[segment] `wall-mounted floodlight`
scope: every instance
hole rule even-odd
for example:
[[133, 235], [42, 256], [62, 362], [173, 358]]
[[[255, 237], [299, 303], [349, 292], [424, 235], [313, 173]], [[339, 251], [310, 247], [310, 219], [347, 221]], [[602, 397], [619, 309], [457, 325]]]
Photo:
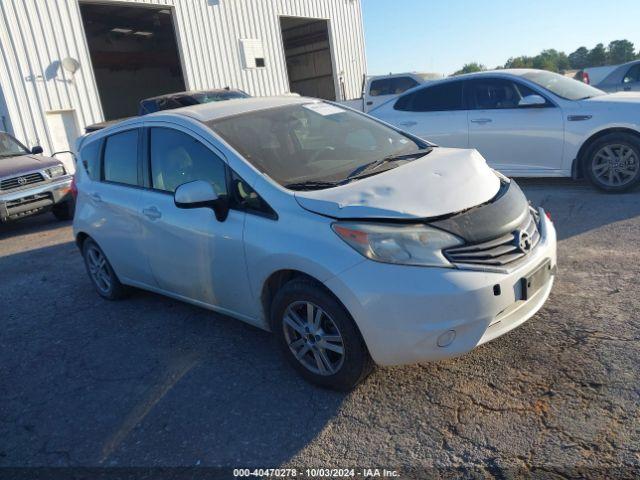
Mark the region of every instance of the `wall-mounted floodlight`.
[[70, 72], [68, 73], [74, 74], [78, 71], [80, 67], [80, 63], [75, 59], [71, 57], [65, 57], [61, 62], [61, 64], [65, 71]]

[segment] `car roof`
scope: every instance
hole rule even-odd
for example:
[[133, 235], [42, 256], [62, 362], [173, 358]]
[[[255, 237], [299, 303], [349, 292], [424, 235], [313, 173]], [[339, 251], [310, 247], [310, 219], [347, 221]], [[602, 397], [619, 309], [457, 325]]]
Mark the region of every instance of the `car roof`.
[[253, 111], [262, 110], [283, 106], [323, 101], [315, 98], [302, 97], [295, 95], [289, 95], [285, 96], [263, 97], [253, 97], [227, 100], [223, 102], [215, 102], [195, 105], [157, 112], [144, 116], [149, 119], [159, 116], [170, 115], [175, 115], [186, 116], [204, 122], [215, 120]]

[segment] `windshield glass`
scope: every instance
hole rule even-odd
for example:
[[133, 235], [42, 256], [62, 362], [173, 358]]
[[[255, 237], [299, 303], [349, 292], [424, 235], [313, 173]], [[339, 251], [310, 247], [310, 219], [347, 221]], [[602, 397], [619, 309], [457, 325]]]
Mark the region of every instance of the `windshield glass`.
[[543, 88], [564, 99], [571, 100], [578, 100], [606, 94], [603, 91], [579, 81], [555, 73], [544, 71], [535, 71], [533, 72], [527, 72], [521, 76], [535, 83]]
[[417, 142], [398, 132], [360, 114], [323, 102], [305, 103], [246, 113], [206, 123], [257, 168], [268, 175], [282, 185], [304, 182], [338, 182], [346, 179], [354, 170], [388, 157], [410, 153], [428, 146]]
[[232, 99], [245, 98], [250, 96], [244, 92], [238, 91], [210, 91], [194, 94], [192, 97], [196, 99], [197, 103], [206, 103], [227, 100]]
[[17, 156], [27, 154], [30, 152], [23, 145], [7, 133], [0, 132], [0, 158]]

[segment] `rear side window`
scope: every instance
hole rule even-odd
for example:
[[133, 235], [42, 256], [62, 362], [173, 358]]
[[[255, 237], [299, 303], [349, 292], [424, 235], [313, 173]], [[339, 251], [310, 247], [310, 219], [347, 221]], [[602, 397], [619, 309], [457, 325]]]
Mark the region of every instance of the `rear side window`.
[[80, 159], [90, 179], [96, 181], [100, 180], [100, 156], [102, 144], [102, 141], [94, 141], [83, 147], [80, 154]]
[[390, 89], [392, 94], [400, 94], [411, 88], [412, 88], [418, 85], [417, 81], [410, 77], [396, 77], [391, 79]]
[[138, 130], [135, 129], [112, 135], [107, 137], [104, 152], [104, 180], [129, 185], [138, 185], [138, 167], [137, 163], [138, 155]]
[[373, 96], [387, 95], [391, 94], [391, 84], [390, 79], [382, 79], [378, 80], [371, 81], [370, 90], [370, 95]]
[[154, 189], [170, 192], [174, 192], [179, 185], [197, 180], [203, 180], [211, 183], [219, 196], [227, 195], [226, 178], [226, 170], [224, 162], [207, 147], [191, 136], [176, 130], [165, 128], [152, 128], [150, 144], [151, 172], [151, 181]]
[[464, 109], [462, 82], [448, 82], [442, 84], [426, 87], [412, 93], [410, 93], [399, 98], [394, 105], [394, 109], [404, 111], [424, 112], [443, 111], [452, 111]]

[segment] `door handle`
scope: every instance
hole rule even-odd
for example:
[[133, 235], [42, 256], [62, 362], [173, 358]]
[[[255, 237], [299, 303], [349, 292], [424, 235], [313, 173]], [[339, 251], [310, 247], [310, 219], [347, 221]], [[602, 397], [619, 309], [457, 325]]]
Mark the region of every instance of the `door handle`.
[[101, 202], [102, 200], [100, 195], [96, 193], [92, 193], [88, 196], [95, 202]]
[[407, 121], [403, 122], [398, 123], [402, 126], [409, 127], [417, 125], [417, 122], [415, 121]]
[[162, 215], [160, 211], [154, 206], [150, 207], [149, 207], [142, 210], [143, 215], [144, 215], [151, 220], [155, 220], [160, 218]]
[[366, 105], [372, 105], [373, 103], [373, 101], [368, 101], [367, 100]]
[[479, 118], [477, 119], [471, 119], [470, 121], [473, 123], [484, 124], [493, 122], [492, 121], [492, 119], [488, 118]]

